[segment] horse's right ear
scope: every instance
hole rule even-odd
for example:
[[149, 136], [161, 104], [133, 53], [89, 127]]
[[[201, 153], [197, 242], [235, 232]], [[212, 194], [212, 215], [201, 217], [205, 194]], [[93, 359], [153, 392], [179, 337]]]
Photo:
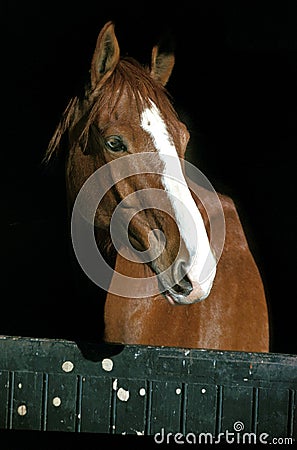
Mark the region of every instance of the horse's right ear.
[[91, 85], [93, 90], [97, 87], [99, 82], [101, 84], [111, 75], [119, 61], [120, 55], [120, 51], [117, 39], [115, 35], [114, 28], [114, 24], [110, 21], [103, 27], [98, 37], [95, 50], [93, 56], [91, 66]]

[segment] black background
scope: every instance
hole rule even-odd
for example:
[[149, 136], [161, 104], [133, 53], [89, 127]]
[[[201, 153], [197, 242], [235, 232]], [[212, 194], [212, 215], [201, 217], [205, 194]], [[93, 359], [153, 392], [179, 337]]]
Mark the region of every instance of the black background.
[[297, 2], [193, 2], [190, 7], [185, 1], [176, 6], [163, 3], [165, 10], [159, 10], [161, 3], [140, 2], [132, 7], [123, 2], [107, 6], [102, 2], [46, 2], [3, 2], [2, 27], [2, 131], [1, 136], [2, 198], [2, 284], [0, 334], [81, 339], [96, 338], [100, 321], [100, 299], [81, 299], [72, 283], [67, 255], [63, 169], [59, 165], [45, 168], [41, 163], [47, 144], [70, 97], [76, 94], [87, 79], [90, 62], [98, 33], [107, 20], [114, 20], [122, 54], [129, 54], [144, 63], [149, 63], [151, 49], [163, 32], [171, 32], [175, 40], [176, 66], [167, 87], [173, 98], [175, 107], [185, 115], [192, 133], [190, 159], [201, 169], [218, 191], [230, 195], [236, 204], [252, 250], [263, 278], [270, 308], [272, 331], [272, 352], [297, 353], [295, 324], [296, 310], [296, 199], [297, 39]]

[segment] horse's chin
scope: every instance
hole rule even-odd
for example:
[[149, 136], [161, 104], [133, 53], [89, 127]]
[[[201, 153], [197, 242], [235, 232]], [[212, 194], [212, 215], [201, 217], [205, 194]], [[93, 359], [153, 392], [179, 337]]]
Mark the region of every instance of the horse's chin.
[[202, 301], [208, 297], [209, 293], [203, 295], [199, 297], [194, 297], [191, 295], [187, 296], [179, 295], [169, 291], [171, 290], [166, 290], [168, 291], [163, 292], [163, 295], [166, 299], [172, 306], [175, 306], [182, 305], [180, 306], [194, 304]]
[[171, 305], [174, 306], [181, 304], [177, 302], [176, 301], [172, 294], [169, 293], [169, 291], [167, 291], [163, 293], [164, 296]]

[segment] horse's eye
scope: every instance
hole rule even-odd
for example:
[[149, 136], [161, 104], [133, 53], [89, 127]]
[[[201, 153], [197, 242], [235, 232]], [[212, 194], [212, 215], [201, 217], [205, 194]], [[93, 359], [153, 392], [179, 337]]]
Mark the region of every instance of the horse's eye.
[[118, 136], [111, 136], [105, 140], [105, 145], [107, 149], [108, 150], [112, 152], [123, 152], [127, 150], [126, 146], [123, 142], [121, 138]]

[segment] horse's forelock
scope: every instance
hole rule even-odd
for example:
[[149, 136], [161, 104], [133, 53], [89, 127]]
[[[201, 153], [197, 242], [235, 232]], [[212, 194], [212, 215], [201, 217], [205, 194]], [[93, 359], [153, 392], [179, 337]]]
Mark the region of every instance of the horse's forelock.
[[126, 94], [126, 98], [131, 102], [131, 105], [136, 105], [140, 118], [144, 108], [149, 107], [152, 101], [159, 107], [161, 114], [165, 117], [169, 117], [176, 116], [176, 114], [170, 100], [169, 95], [163, 85], [152, 78], [148, 70], [132, 58], [128, 57], [121, 59], [114, 71], [100, 88], [97, 95], [89, 114], [89, 119], [86, 125], [89, 127], [96, 117], [100, 117], [101, 112], [107, 112], [110, 117], [116, 109], [124, 93]]

